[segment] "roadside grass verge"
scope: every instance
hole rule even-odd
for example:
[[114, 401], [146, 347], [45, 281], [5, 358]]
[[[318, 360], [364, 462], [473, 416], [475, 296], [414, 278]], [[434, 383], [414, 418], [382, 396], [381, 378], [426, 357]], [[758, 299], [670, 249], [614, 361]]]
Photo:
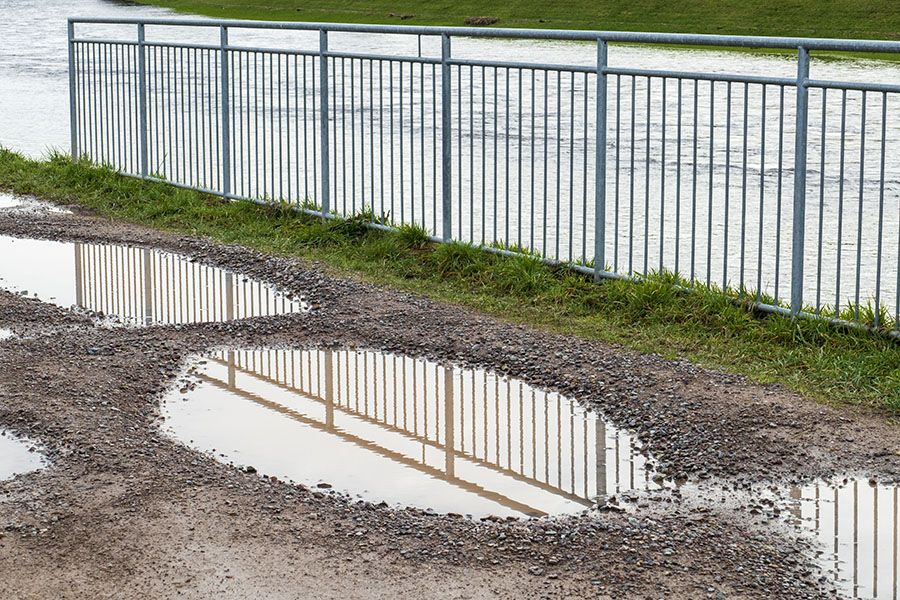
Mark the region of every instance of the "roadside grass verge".
[[318, 260], [342, 274], [459, 304], [519, 323], [617, 344], [643, 352], [653, 352], [748, 376], [756, 381], [779, 383], [825, 403], [863, 405], [892, 414], [900, 414], [900, 343], [872, 333], [835, 327], [819, 321], [797, 320], [759, 313], [717, 289], [682, 290], [672, 274], [655, 275], [639, 282], [611, 281], [595, 284], [589, 277], [566, 268], [550, 266], [528, 256], [512, 257], [486, 252], [465, 243], [432, 244], [421, 229], [408, 226], [392, 233], [366, 227], [367, 216], [323, 222], [284, 206], [263, 206], [248, 202], [225, 202], [215, 197], [159, 183], [144, 182], [59, 155], [44, 161], [33, 161], [0, 148], [0, 189], [86, 207], [105, 217], [191, 235], [207, 236], [224, 243], [237, 243], [271, 253]]

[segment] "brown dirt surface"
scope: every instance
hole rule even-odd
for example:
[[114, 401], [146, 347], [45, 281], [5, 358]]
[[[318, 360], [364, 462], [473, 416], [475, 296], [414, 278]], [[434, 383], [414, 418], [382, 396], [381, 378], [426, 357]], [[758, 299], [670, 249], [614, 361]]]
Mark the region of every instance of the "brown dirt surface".
[[661, 493], [629, 511], [595, 510], [563, 518], [501, 522], [472, 520], [380, 507], [233, 468], [184, 446], [160, 432], [159, 402], [193, 354], [223, 347], [357, 347], [427, 357], [438, 362], [491, 369], [582, 400], [622, 428], [633, 430], [653, 456], [658, 473], [699, 483], [723, 480], [741, 490], [851, 472], [890, 481], [900, 478], [898, 431], [882, 415], [816, 404], [778, 386], [754, 384], [739, 377], [591, 341], [529, 328], [421, 297], [338, 276], [320, 265], [76, 214], [21, 214], [0, 211], [0, 235], [122, 243], [174, 251], [275, 284], [314, 302], [312, 312], [223, 323], [135, 328], [101, 326], [87, 316], [0, 291], [0, 325], [19, 334], [0, 342], [0, 428], [39, 442], [52, 463], [48, 468], [0, 482], [0, 598], [575, 598], [826, 598], [835, 595], [815, 567], [807, 543], [787, 530], [756, 526], [741, 508], [713, 503], [707, 508]]

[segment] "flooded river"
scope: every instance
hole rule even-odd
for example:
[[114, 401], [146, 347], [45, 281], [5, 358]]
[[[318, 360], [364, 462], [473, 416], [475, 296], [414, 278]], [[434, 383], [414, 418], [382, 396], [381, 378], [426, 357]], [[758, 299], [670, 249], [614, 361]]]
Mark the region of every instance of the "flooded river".
[[[661, 267], [717, 284], [744, 285], [784, 299], [791, 277], [794, 98], [792, 87], [697, 82], [610, 76], [606, 262], [618, 273], [641, 273]], [[528, 247], [552, 258], [589, 261], [593, 256], [593, 206], [592, 83], [587, 75], [466, 67], [454, 69], [454, 235], [457, 239]], [[877, 294], [890, 313], [900, 312], [897, 300], [900, 228], [900, 127], [894, 95], [810, 91], [810, 129], [804, 301], [815, 306], [865, 302]], [[402, 216], [437, 231], [438, 145], [434, 133], [435, 75], [431, 66], [335, 59], [330, 69], [343, 82], [333, 90], [333, 127], [332, 205], [349, 214], [365, 205], [395, 221]], [[160, 9], [91, 0], [41, 3], [39, 19], [34, 4], [13, 0], [0, 0], [0, 11], [10, 17], [0, 24], [0, 81], [0, 143], [34, 156], [50, 147], [69, 148], [65, 16], [159, 17], [172, 14]], [[316, 196], [315, 166], [286, 164], [281, 148], [258, 147], [268, 125], [286, 130], [287, 161], [315, 160], [315, 118], [307, 119], [305, 99], [314, 100], [313, 59], [267, 61], [263, 55], [235, 52], [245, 96], [235, 94], [235, 190], [248, 196], [302, 200]], [[149, 54], [151, 104], [150, 166], [171, 179], [216, 187], [217, 166], [209, 124], [187, 123], [195, 131], [180, 152], [166, 138], [180, 125], [160, 121], [157, 112], [179, 109], [178, 90], [162, 79], [167, 68], [206, 69], [209, 54], [152, 49]], [[795, 78], [796, 60], [785, 56], [614, 45], [610, 67]], [[454, 58], [591, 66], [597, 58], [592, 44], [458, 38], [453, 43]], [[431, 57], [439, 56], [439, 40], [430, 37], [333, 33], [328, 37], [331, 51]], [[900, 82], [900, 65], [881, 61], [824, 59], [813, 55], [812, 76], [822, 81]], [[231, 29], [229, 41], [233, 46], [317, 49], [316, 33]], [[147, 39], [218, 44], [217, 30], [149, 27]], [[134, 39], [134, 26], [79, 26], [78, 36]], [[276, 85], [288, 106], [257, 108], [257, 93]], [[133, 154], [127, 159], [95, 148], [92, 156], [134, 168]], [[281, 84], [302, 77], [301, 94], [289, 99]], [[212, 98], [201, 86], [200, 97], [211, 112]], [[868, 115], [863, 126], [858, 116], [864, 99]]]

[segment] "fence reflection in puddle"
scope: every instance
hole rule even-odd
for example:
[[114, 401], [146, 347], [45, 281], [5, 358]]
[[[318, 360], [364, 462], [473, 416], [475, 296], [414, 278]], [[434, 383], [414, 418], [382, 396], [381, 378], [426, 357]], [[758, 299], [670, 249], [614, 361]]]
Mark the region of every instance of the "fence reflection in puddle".
[[194, 262], [187, 257], [148, 249], [122, 246], [75, 243], [76, 305], [96, 311], [116, 315], [124, 320], [149, 324], [180, 324], [200, 322], [213, 322], [299, 312], [307, 307], [305, 302], [289, 298], [268, 285], [219, 268]]
[[803, 528], [811, 531], [822, 546], [823, 553], [819, 557], [819, 562], [843, 593], [853, 598], [898, 598], [898, 490], [896, 486], [878, 484], [872, 485], [865, 481], [854, 480], [843, 486], [823, 484], [792, 488], [790, 492], [790, 507], [792, 515]]
[[0, 287], [16, 292], [26, 292], [65, 308], [75, 306], [116, 318], [125, 323], [152, 325], [209, 322], [300, 312], [310, 308], [303, 298], [293, 298], [265, 283], [216, 267], [195, 262], [188, 257], [158, 250], [111, 244], [73, 243], [0, 236], [0, 252], [5, 256], [28, 256], [28, 261], [4, 261], [0, 266]]
[[[226, 396], [237, 398], [294, 420], [294, 427], [283, 430], [288, 437], [314, 436], [315, 460], [298, 452], [284, 476], [308, 482], [324, 479], [343, 491], [361, 492], [371, 500], [418, 505], [444, 511], [476, 514], [537, 515], [576, 512], [592, 505], [596, 497], [636, 488], [655, 488], [632, 436], [609, 425], [571, 399], [484, 371], [447, 367], [425, 360], [366, 351], [342, 350], [262, 350], [218, 353], [198, 371], [203, 381], [214, 384], [193, 392], [192, 402], [167, 404], [171, 424], [187, 406], [209, 392], [207, 408], [220, 420]], [[206, 439], [211, 448], [240, 448], [241, 460], [250, 459], [266, 471], [266, 448], [284, 447], [271, 441], [275, 426], [242, 422], [215, 427], [234, 432], [235, 439], [223, 440], [214, 433], [190, 430], [189, 439]], [[368, 464], [367, 452], [377, 456], [378, 473], [365, 473], [353, 465]], [[201, 404], [196, 427], [203, 429], [209, 424]], [[237, 413], [234, 419], [252, 418], [258, 411]]]

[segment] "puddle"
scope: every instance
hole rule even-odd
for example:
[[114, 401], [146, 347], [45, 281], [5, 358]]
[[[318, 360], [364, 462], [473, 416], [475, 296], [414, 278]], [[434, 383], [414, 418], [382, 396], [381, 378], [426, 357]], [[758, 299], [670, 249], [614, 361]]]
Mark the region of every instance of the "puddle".
[[795, 524], [811, 533], [819, 543], [821, 552], [816, 558], [842, 593], [851, 598], [898, 598], [898, 572], [900, 568], [898, 506], [898, 487], [894, 485], [875, 484], [865, 480], [851, 480], [844, 484], [838, 485], [823, 483], [791, 488], [787, 500], [791, 519]]
[[0, 210], [10, 209], [31, 211], [36, 212], [47, 212], [63, 214], [73, 214], [70, 210], [66, 208], [57, 206], [50, 203], [40, 201], [33, 198], [12, 195], [5, 193], [0, 193]]
[[15, 334], [12, 330], [5, 328], [0, 327], [0, 341], [2, 341], [10, 338], [14, 336]]
[[484, 371], [446, 367], [421, 359], [354, 350], [262, 350], [218, 353], [194, 363], [183, 387], [167, 396], [162, 407], [167, 432], [197, 449], [242, 466], [252, 466], [263, 473], [312, 486], [327, 484], [337, 491], [375, 502], [479, 516], [537, 516], [578, 512], [591, 506], [597, 498], [632, 489], [658, 488], [632, 436], [609, 425], [568, 398]]
[[310, 308], [303, 298], [292, 298], [269, 285], [220, 268], [194, 262], [187, 257], [158, 250], [108, 244], [61, 242], [0, 236], [0, 256], [22, 256], [24, 260], [5, 260], [0, 263], [0, 287], [66, 308], [78, 307], [131, 324], [181, 324], [218, 321], [301, 312]]
[[27, 473], [41, 468], [46, 465], [46, 461], [29, 440], [15, 437], [0, 430], [0, 480], [12, 478], [16, 475]]

